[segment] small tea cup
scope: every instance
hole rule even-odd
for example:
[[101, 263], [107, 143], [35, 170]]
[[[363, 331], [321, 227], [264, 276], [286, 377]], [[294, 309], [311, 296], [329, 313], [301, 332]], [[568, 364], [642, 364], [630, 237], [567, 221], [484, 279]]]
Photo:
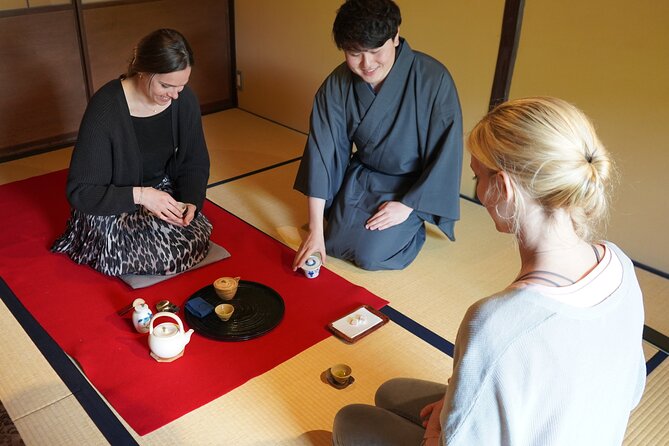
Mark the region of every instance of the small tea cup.
[[231, 300], [235, 295], [237, 291], [240, 277], [222, 277], [217, 279], [213, 284], [215, 291], [219, 298], [226, 300]]
[[330, 373], [332, 377], [337, 383], [341, 384], [345, 384], [349, 381], [352, 371], [351, 367], [345, 364], [336, 364], [330, 368]]
[[307, 278], [312, 279], [318, 277], [322, 263], [321, 257], [319, 253], [314, 253], [307, 258], [305, 262], [301, 267], [304, 273]]
[[214, 310], [216, 315], [223, 321], [225, 321], [229, 320], [232, 315], [234, 311], [234, 306], [230, 304], [220, 304], [216, 306]]

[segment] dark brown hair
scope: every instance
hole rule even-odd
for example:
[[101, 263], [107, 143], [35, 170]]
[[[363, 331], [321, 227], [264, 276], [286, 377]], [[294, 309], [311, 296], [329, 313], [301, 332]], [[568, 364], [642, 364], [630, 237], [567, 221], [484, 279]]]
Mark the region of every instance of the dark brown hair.
[[182, 70], [190, 66], [194, 66], [194, 57], [190, 46], [184, 36], [176, 30], [170, 29], [158, 29], [142, 38], [134, 50], [132, 59], [129, 64], [125, 77], [129, 78], [141, 72], [154, 74], [159, 73], [169, 73]]
[[339, 9], [333, 25], [333, 37], [338, 48], [345, 50], [363, 50], [377, 48], [384, 45], [387, 40], [395, 37], [401, 23], [401, 15], [399, 7], [391, 0], [347, 0]]

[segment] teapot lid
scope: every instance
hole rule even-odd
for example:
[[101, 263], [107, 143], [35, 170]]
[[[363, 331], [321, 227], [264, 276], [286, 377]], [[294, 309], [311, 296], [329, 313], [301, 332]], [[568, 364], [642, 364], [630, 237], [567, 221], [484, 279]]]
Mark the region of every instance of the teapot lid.
[[179, 333], [179, 329], [178, 325], [170, 322], [166, 322], [160, 324], [153, 328], [153, 335], [157, 337], [165, 338], [174, 336]]

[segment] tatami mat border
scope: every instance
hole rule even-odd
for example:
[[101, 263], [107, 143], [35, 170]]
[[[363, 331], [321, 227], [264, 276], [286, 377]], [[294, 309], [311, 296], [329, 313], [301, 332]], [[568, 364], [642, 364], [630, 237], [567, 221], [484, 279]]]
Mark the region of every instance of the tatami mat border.
[[646, 366], [647, 372], [647, 376], [651, 374], [669, 355], [662, 351], [658, 351], [652, 358], [647, 361]]
[[660, 350], [667, 354], [669, 353], [669, 338], [665, 334], [661, 333], [646, 325], [644, 325], [643, 335], [643, 339], [652, 344]]
[[394, 322], [439, 350], [445, 353], [452, 358], [454, 354], [454, 344], [445, 339], [418, 323], [388, 305], [387, 305], [379, 310], [391, 319]]
[[634, 260], [632, 260], [634, 266], [656, 275], [665, 279], [669, 279], [669, 273], [665, 272], [639, 262]]
[[301, 160], [302, 157], [297, 157], [292, 159], [278, 163], [259, 169], [242, 174], [213, 183], [207, 185], [207, 188], [211, 188], [217, 186], [240, 179], [269, 170], [280, 167]]
[[105, 438], [112, 444], [137, 445], [137, 443], [119, 420], [77, 368], [67, 355], [34, 318], [18, 299], [3, 279], [0, 276], [0, 297], [14, 317], [24, 330], [51, 366], [78, 401]]

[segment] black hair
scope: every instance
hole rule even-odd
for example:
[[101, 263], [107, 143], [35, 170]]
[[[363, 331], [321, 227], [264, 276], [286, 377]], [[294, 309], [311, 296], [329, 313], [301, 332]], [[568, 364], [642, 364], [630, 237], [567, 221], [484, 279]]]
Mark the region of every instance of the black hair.
[[401, 15], [399, 7], [391, 0], [347, 0], [338, 10], [333, 26], [333, 35], [337, 48], [344, 50], [357, 50], [378, 48], [384, 45], [387, 40], [395, 37], [401, 23]]
[[190, 66], [194, 66], [194, 60], [193, 53], [190, 46], [184, 36], [176, 30], [170, 29], [158, 29], [142, 38], [135, 49], [125, 77], [129, 78], [141, 72], [154, 74], [159, 73], [169, 73], [182, 70]]

